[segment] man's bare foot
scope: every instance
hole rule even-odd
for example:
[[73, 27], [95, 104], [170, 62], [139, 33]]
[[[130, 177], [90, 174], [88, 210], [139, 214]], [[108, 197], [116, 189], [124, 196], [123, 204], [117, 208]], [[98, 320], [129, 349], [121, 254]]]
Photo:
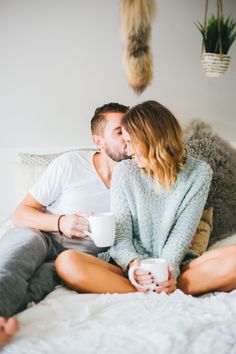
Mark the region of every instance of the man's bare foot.
[[0, 317], [0, 345], [6, 344], [11, 338], [18, 329], [19, 328], [19, 324], [16, 318], [8, 318]]

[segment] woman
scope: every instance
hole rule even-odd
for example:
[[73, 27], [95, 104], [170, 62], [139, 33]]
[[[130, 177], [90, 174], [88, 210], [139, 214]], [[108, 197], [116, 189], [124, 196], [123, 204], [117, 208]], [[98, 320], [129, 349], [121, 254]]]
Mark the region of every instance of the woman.
[[[147, 101], [132, 108], [125, 114], [122, 123], [122, 133], [127, 145], [127, 152], [133, 159], [123, 161], [114, 168], [111, 187], [111, 206], [116, 218], [116, 237], [115, 244], [106, 253], [100, 254], [98, 258], [72, 250], [63, 252], [56, 260], [56, 268], [59, 275], [69, 287], [79, 292], [110, 293], [124, 293], [144, 290], [134, 288], [126, 277], [127, 270], [140, 260], [152, 257], [158, 257], [165, 258], [169, 264], [169, 279], [156, 285], [155, 291], [170, 293], [176, 289], [176, 280], [180, 274], [180, 268], [183, 263], [188, 264], [187, 271], [191, 265], [191, 260], [197, 256], [188, 251], [202, 214], [209, 190], [212, 176], [212, 171], [209, 164], [186, 155], [183, 133], [177, 120], [169, 110], [155, 101]], [[135, 270], [135, 279], [142, 285], [153, 283], [152, 275], [141, 270]]]

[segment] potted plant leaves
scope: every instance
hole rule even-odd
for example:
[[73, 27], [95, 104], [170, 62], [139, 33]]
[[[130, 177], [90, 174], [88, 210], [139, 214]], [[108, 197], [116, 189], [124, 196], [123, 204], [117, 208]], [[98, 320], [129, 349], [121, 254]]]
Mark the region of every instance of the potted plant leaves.
[[236, 28], [235, 30], [236, 22], [229, 17], [225, 18], [218, 15], [216, 18], [213, 14], [206, 22], [206, 15], [204, 25], [198, 22], [196, 25], [202, 35], [203, 42], [201, 59], [203, 70], [207, 76], [214, 77], [218, 77], [224, 74], [229, 66], [231, 56], [227, 55], [230, 48], [236, 37]]

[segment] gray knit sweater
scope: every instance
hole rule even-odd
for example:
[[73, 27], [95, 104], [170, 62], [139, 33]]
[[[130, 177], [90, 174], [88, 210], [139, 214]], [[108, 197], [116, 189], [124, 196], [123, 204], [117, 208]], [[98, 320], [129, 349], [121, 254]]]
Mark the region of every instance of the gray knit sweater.
[[142, 170], [131, 160], [126, 160], [119, 163], [114, 168], [111, 187], [111, 210], [114, 212], [116, 220], [116, 235], [115, 244], [105, 253], [98, 256], [108, 261], [111, 256], [120, 267], [125, 271], [130, 262], [135, 259], [145, 259], [151, 257], [161, 257], [166, 259], [174, 268], [176, 278], [180, 272], [179, 268], [184, 258], [189, 251], [189, 247], [200, 220], [209, 191], [212, 175], [212, 171], [209, 165], [204, 162], [188, 156], [184, 168], [178, 175], [177, 180], [171, 191], [162, 188], [157, 193], [157, 182]]

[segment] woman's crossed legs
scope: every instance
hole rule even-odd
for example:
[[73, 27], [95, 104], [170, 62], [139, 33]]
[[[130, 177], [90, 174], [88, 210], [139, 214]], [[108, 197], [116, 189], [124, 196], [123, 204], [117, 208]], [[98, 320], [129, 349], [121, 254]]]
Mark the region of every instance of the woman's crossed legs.
[[[137, 291], [125, 276], [119, 267], [108, 263], [98, 258], [73, 250], [69, 250], [60, 254], [56, 260], [56, 269], [60, 277], [68, 287], [79, 292], [100, 293], [127, 293]], [[236, 288], [236, 245], [232, 245], [208, 251], [201, 256], [187, 264], [183, 269], [181, 274], [178, 279], [178, 288], [182, 290], [185, 294], [198, 295], [213, 291], [230, 291]]]
[[236, 245], [231, 245], [208, 251], [201, 256], [188, 263], [183, 269], [181, 274], [178, 279], [178, 288], [181, 289], [184, 293], [194, 295], [199, 295], [213, 291], [223, 291], [228, 292], [236, 288]]
[[122, 293], [135, 292], [136, 290], [131, 284], [119, 267], [106, 262], [96, 257], [73, 250], [66, 250], [57, 257], [55, 264], [57, 273], [63, 281], [68, 287], [81, 293], [87, 292], [92, 293]]

